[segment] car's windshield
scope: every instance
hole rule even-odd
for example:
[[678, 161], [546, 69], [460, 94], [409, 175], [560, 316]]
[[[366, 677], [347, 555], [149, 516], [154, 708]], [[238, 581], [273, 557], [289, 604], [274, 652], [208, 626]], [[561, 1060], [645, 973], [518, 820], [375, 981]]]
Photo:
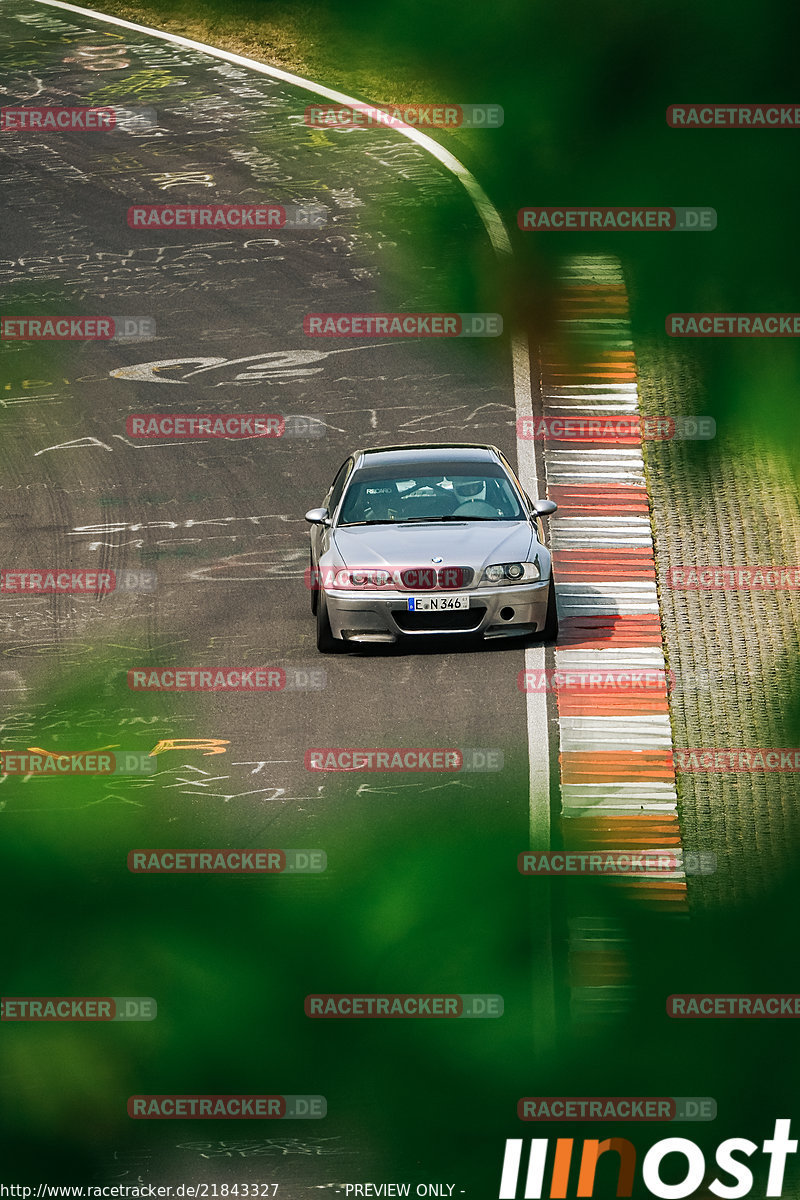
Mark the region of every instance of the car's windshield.
[[367, 467], [354, 472], [339, 515], [338, 524], [395, 523], [453, 519], [462, 520], [521, 520], [527, 518], [515, 491], [501, 468], [490, 463], [428, 463], [417, 466], [392, 468]]

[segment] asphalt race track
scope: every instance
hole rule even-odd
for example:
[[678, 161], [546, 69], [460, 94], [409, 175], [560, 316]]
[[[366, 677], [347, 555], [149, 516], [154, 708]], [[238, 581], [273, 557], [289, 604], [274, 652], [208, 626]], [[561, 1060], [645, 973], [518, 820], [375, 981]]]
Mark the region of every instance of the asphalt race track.
[[[10, 0], [0, 10], [4, 105], [120, 105], [156, 110], [157, 125], [98, 132], [2, 132], [0, 146], [6, 172], [1, 283], [4, 313], [150, 317], [156, 334], [126, 341], [2, 343], [2, 560], [7, 567], [154, 572], [154, 589], [91, 595], [0, 596], [0, 679], [4, 748], [159, 750], [156, 775], [94, 782], [6, 778], [0, 792], [0, 819], [12, 853], [33, 838], [88, 850], [67, 897], [46, 879], [35, 885], [58, 900], [41, 919], [42, 944], [68, 945], [76, 911], [87, 929], [73, 950], [89, 962], [91, 943], [126, 942], [125, 920], [113, 905], [115, 931], [87, 915], [135, 846], [321, 847], [329, 854], [326, 874], [285, 881], [321, 947], [336, 931], [323, 923], [330, 903], [364, 917], [371, 910], [366, 865], [460, 846], [436, 900], [441, 916], [425, 937], [426, 955], [406, 991], [444, 962], [443, 989], [525, 995], [532, 984], [526, 972], [504, 974], [500, 949], [496, 976], [467, 979], [464, 958], [450, 954], [465, 905], [477, 904], [491, 864], [506, 856], [510, 895], [519, 895], [514, 856], [527, 846], [531, 815], [527, 698], [516, 684], [526, 656], [520, 645], [459, 643], [320, 656], [309, 605], [306, 510], [320, 503], [339, 465], [353, 448], [429, 441], [488, 441], [518, 461], [510, 339], [315, 339], [302, 332], [307, 312], [437, 311], [440, 268], [489, 254], [487, 234], [463, 186], [427, 153], [391, 129], [328, 133], [303, 124], [309, 92], [213, 58], [38, 3]], [[114, 1123], [98, 1134], [100, 1178], [209, 1179], [236, 1160], [239, 1177], [280, 1181], [330, 1182], [333, 1164], [360, 1178], [372, 1150], [321, 1079], [292, 1082], [274, 1011], [254, 1052], [280, 1063], [284, 1090], [328, 1094], [326, 1128], [293, 1125], [284, 1138], [253, 1133], [233, 1152], [199, 1130], [178, 1139], [151, 1124], [118, 1146]], [[470, 747], [501, 752], [503, 771], [412, 776], [312, 774], [304, 765], [309, 747]], [[322, 226], [250, 231], [130, 229], [126, 213], [134, 204], [296, 204], [325, 217]], [[272, 413], [294, 418], [293, 437], [137, 442], [126, 433], [126, 417], [150, 413]], [[286, 671], [287, 687], [270, 693], [144, 694], [128, 688], [127, 673], [138, 668], [266, 668]], [[183, 881], [126, 877], [123, 882], [131, 912], [148, 889], [153, 939], [172, 919]], [[198, 1081], [151, 1078], [156, 1046], [141, 1059], [129, 1044], [120, 1094], [190, 1090]], [[292, 966], [301, 1024], [303, 994], [327, 988], [311, 943], [302, 969]], [[527, 920], [524, 906], [503, 938], [528, 940], [546, 956], [550, 930]], [[225, 881], [228, 916], [267, 883], [245, 877]], [[160, 962], [150, 984], [141, 970], [126, 994], [155, 995], [174, 967]], [[238, 1045], [237, 1019], [214, 1035], [218, 1067]], [[218, 946], [239, 944], [236, 923], [222, 917], [207, 935]], [[268, 926], [252, 948], [275, 962], [280, 936]], [[536, 738], [534, 771], [548, 776], [552, 745]], [[376, 991], [384, 961], [375, 948], [376, 975], [349, 982]], [[511, 1034], [522, 1046], [532, 1031], [526, 1017]], [[207, 1047], [211, 1033], [195, 1015], [197, 1042]], [[42, 974], [27, 983], [32, 995], [49, 990]], [[493, 1022], [478, 1024], [490, 1055]], [[536, 648], [530, 661], [542, 665], [553, 650]], [[430, 234], [431, 212], [446, 213]], [[283, 892], [278, 914], [295, 902]]]
[[[380, 228], [361, 233], [360, 213], [403, 204], [411, 242], [414, 212], [442, 200], [460, 217], [436, 253], [446, 259], [483, 231], [457, 181], [391, 130], [325, 137], [324, 150], [301, 121], [307, 94], [126, 32], [124, 46], [141, 85], [157, 71], [158, 135], [126, 133], [7, 135], [2, 145], [13, 166], [3, 280], [15, 301], [69, 300], [77, 310], [154, 318], [157, 336], [133, 343], [6, 346], [3, 455], [7, 552], [16, 564], [45, 562], [75, 569], [150, 569], [158, 573], [155, 592], [77, 601], [67, 597], [3, 601], [3, 652], [21, 689], [69, 672], [123, 640], [112, 656], [118, 672], [141, 666], [260, 665], [327, 673], [326, 686], [271, 696], [174, 698], [159, 736], [228, 739], [231, 760], [270, 764], [259, 772], [260, 795], [246, 770], [232, 771], [225, 788], [203, 789], [205, 807], [237, 797], [237, 817], [298, 837], [328, 799], [309, 782], [302, 760], [307, 745], [347, 745], [358, 728], [360, 745], [416, 744], [496, 746], [512, 757], [525, 742], [524, 698], [515, 685], [522, 652], [460, 647], [453, 653], [319, 657], [315, 649], [304, 572], [308, 564], [305, 510], [322, 498], [339, 464], [354, 447], [432, 440], [490, 440], [515, 460], [514, 412], [509, 355], [466, 342], [311, 339], [301, 329], [306, 311], [368, 311], [387, 301], [387, 256], [404, 248], [384, 245]], [[326, 207], [331, 217], [326, 227], [257, 236], [128, 229], [126, 208], [135, 203], [288, 201]], [[38, 8], [3, 8], [5, 53], [26, 65], [13, 79], [16, 102], [72, 96], [82, 103], [110, 103], [122, 83], [62, 62], [63, 44], [20, 19]], [[124, 423], [132, 412], [294, 413], [308, 417], [309, 435], [270, 439], [132, 442]], [[457, 809], [475, 802], [474, 820], [487, 810], [494, 785], [480, 779], [470, 798], [458, 789]], [[178, 815], [188, 806], [155, 784], [152, 807]], [[425, 310], [424, 279], [404, 306]], [[521, 794], [518, 817], [524, 829], [529, 805]], [[361, 816], [378, 815], [371, 801]]]

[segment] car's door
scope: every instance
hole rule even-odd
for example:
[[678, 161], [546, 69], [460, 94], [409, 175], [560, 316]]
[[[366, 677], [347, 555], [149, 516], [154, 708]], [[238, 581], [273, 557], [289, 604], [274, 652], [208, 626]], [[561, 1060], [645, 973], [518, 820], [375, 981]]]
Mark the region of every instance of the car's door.
[[[341, 466], [335, 476], [331, 486], [321, 505], [328, 509], [330, 519], [334, 516], [335, 512], [338, 507], [355, 461], [350, 457]], [[318, 565], [320, 559], [327, 551], [330, 545], [331, 533], [331, 528], [329, 524], [311, 526], [312, 556], [314, 565]]]
[[503, 453], [498, 450], [497, 453], [503, 467], [507, 471], [515, 485], [522, 499], [530, 522], [534, 528], [540, 541], [542, 542], [543, 532], [541, 523], [536, 514], [533, 500], [524, 489], [516, 473], [508, 460]]

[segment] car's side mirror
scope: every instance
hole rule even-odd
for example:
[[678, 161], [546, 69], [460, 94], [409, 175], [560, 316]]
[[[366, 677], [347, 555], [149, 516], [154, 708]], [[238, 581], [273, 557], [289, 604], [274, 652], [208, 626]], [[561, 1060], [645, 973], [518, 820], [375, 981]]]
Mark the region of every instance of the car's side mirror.
[[318, 525], [327, 523], [329, 519], [329, 512], [327, 508], [323, 507], [314, 508], [306, 512], [305, 519], [309, 524]]
[[556, 503], [551, 500], [539, 499], [534, 502], [534, 511], [539, 516], [546, 516], [550, 515], [556, 511], [558, 507]]

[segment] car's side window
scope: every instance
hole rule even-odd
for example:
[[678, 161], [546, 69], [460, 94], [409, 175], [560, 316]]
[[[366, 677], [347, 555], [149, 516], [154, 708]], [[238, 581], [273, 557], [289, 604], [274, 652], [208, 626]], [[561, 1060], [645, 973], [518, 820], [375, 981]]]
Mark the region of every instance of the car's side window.
[[532, 505], [516, 473], [507, 459], [501, 452], [499, 458], [509, 474], [516, 484], [525, 502], [524, 506], [526, 510], [530, 510]]
[[341, 499], [352, 465], [352, 460], [348, 459], [342, 466], [337, 473], [330, 491], [325, 502], [325, 506], [331, 515], [334, 513]]

